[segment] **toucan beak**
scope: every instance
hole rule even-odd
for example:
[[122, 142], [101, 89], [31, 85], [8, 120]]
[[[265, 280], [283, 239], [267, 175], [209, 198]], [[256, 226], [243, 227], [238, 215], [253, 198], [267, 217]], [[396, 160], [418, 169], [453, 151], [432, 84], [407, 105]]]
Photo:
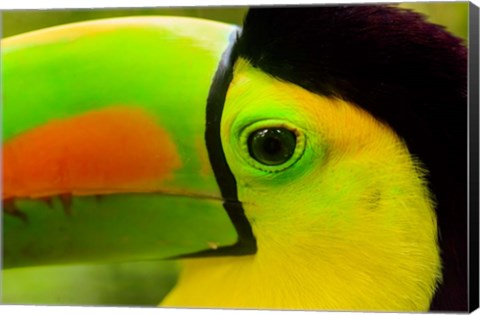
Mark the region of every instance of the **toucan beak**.
[[238, 240], [238, 233], [224, 207], [224, 199], [212, 168], [205, 139], [206, 122], [206, 102], [213, 77], [235, 27], [215, 22], [184, 18], [142, 17], [88, 22], [59, 27], [6, 39], [2, 43], [3, 121], [3, 230], [4, 268], [93, 261], [148, 260], [182, 256], [234, 246]]

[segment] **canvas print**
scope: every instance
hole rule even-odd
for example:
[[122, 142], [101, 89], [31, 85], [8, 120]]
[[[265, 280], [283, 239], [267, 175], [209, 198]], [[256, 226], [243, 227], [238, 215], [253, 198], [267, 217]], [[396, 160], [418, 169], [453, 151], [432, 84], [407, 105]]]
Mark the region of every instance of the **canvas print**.
[[412, 4], [364, 4], [252, 7], [115, 9], [8, 11], [2, 13], [4, 35], [1, 42], [3, 190], [2, 303], [49, 305], [111, 305], [243, 309], [373, 311], [468, 311], [467, 128], [468, 3], [416, 3]]

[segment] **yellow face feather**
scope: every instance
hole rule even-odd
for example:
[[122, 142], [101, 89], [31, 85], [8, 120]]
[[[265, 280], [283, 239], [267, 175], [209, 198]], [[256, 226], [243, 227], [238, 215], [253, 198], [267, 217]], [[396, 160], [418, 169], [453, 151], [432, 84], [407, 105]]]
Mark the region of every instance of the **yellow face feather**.
[[[280, 81], [252, 67], [241, 58], [235, 65], [234, 77], [229, 89], [222, 118], [222, 143], [228, 163], [237, 181], [239, 199], [242, 203], [257, 240], [258, 252], [253, 256], [197, 259], [186, 260], [179, 282], [176, 287], [164, 301], [162, 306], [193, 307], [343, 310], [419, 311], [428, 309], [441, 273], [434, 205], [423, 177], [425, 171], [409, 153], [405, 144], [391, 129], [358, 107], [342, 100], [315, 95], [293, 84]], [[286, 127], [297, 134], [297, 151], [292, 162], [286, 168], [264, 167], [250, 158], [246, 146], [247, 133], [258, 127]]]

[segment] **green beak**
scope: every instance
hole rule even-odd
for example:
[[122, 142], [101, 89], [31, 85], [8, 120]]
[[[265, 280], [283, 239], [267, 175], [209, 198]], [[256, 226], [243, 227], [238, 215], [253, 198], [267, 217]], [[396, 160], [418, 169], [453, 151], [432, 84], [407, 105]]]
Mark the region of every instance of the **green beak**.
[[184, 18], [142, 17], [88, 22], [53, 28], [6, 39], [2, 43], [3, 121], [3, 243], [5, 268], [48, 264], [161, 259], [203, 253], [212, 253], [234, 247], [239, 241], [238, 229], [224, 208], [224, 200], [211, 165], [205, 139], [207, 122], [206, 105], [212, 80], [235, 27], [215, 22]]

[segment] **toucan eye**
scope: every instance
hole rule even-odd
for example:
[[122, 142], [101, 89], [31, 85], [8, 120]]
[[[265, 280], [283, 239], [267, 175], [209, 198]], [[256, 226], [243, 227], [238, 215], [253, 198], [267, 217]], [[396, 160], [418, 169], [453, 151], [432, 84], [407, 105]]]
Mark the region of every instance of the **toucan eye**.
[[295, 133], [285, 128], [265, 128], [256, 130], [249, 135], [248, 142], [249, 155], [259, 162], [265, 165], [279, 165], [288, 161], [293, 155], [295, 151], [297, 141]]

